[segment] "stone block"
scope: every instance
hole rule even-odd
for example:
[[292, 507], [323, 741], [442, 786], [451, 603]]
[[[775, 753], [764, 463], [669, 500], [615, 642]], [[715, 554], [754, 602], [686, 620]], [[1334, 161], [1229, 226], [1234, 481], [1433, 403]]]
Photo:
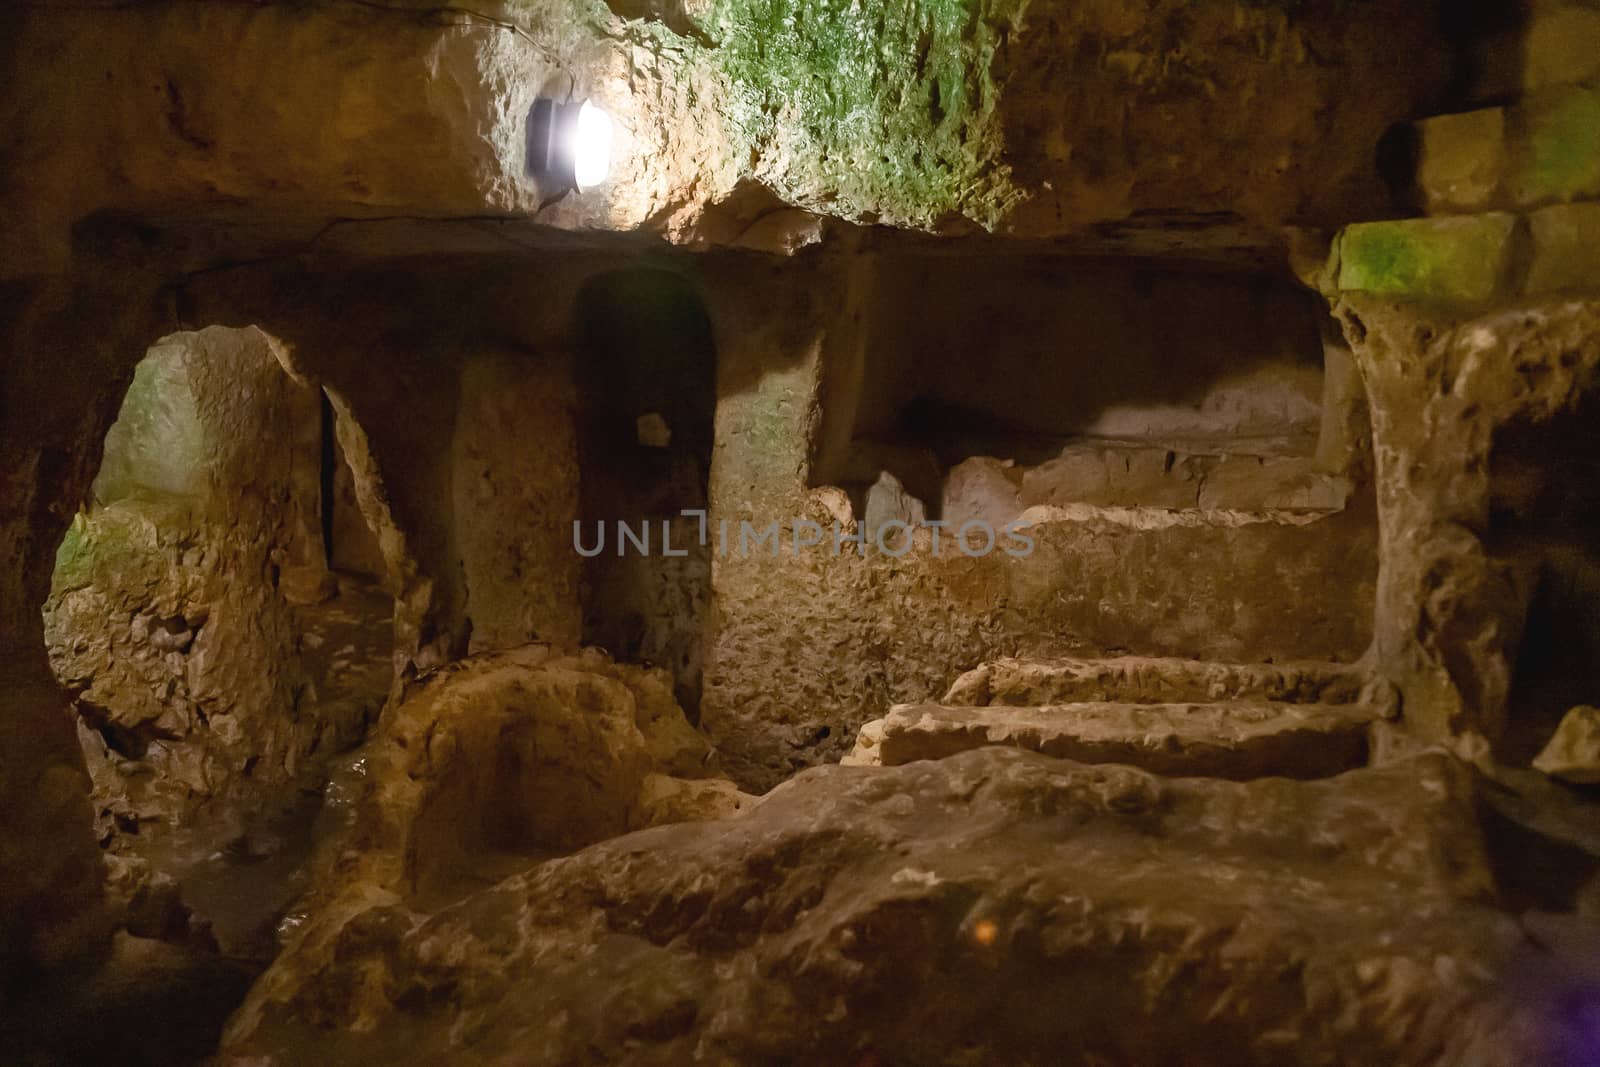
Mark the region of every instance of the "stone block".
[[1539, 294], [1564, 290], [1600, 287], [1600, 202], [1551, 206], [1533, 213], [1529, 218], [1533, 250], [1526, 285], [1526, 293]]
[[1592, 706], [1580, 706], [1571, 709], [1563, 719], [1551, 741], [1535, 760], [1532, 766], [1548, 775], [1574, 784], [1593, 785], [1600, 784], [1600, 709]]
[[926, 507], [922, 500], [908, 492], [902, 483], [890, 472], [884, 470], [868, 492], [865, 511], [865, 525], [869, 536], [877, 543], [880, 534], [890, 539], [889, 543], [897, 549], [907, 535], [904, 529], [898, 532], [886, 529], [894, 522], [914, 529], [926, 523]]
[[1023, 474], [1015, 468], [1013, 461], [986, 457], [971, 457], [952, 469], [945, 483], [941, 515], [955, 530], [968, 521], [984, 521], [997, 530], [1002, 529], [1024, 510], [1019, 498], [1019, 484]]
[[1508, 185], [1509, 196], [1516, 205], [1526, 207], [1551, 202], [1600, 197], [1600, 92], [1582, 88], [1545, 94], [1518, 110], [1508, 134], [1512, 143]]
[[1275, 510], [1306, 511], [1332, 511], [1344, 507], [1350, 488], [1346, 480], [1317, 471], [1312, 457], [1257, 457], [1244, 455], [1227, 457], [1207, 473], [1199, 493], [1199, 505], [1202, 509], [1252, 511]]
[[1523, 88], [1528, 91], [1583, 82], [1600, 75], [1600, 11], [1591, 6], [1563, 4], [1546, 6], [1534, 11], [1526, 29], [1524, 52]]
[[941, 701], [946, 705], [1031, 707], [1086, 702], [1119, 702], [1135, 704], [1230, 701], [1351, 704], [1361, 700], [1367, 677], [1359, 666], [1315, 661], [1234, 664], [1207, 660], [1129, 656], [1105, 659], [1063, 657], [1040, 660], [1008, 657], [980, 665], [957, 678]]
[[1339, 289], [1410, 299], [1459, 303], [1487, 303], [1501, 292], [1506, 275], [1510, 239], [1516, 224], [1515, 217], [1504, 212], [1478, 215], [1368, 223], [1350, 226], [1341, 234]]
[[1083, 445], [1068, 446], [1058, 457], [1023, 473], [1020, 500], [1025, 507], [1085, 504], [1101, 507], [1141, 507], [1183, 509], [1195, 507], [1200, 478], [1207, 460], [1174, 452], [1162, 447]]
[[1036, 707], [916, 705], [898, 705], [880, 722], [864, 727], [849, 764], [859, 766], [898, 766], [921, 760], [940, 760], [960, 752], [996, 745], [1011, 746], [1081, 763], [1117, 763], [1165, 774], [1240, 779], [1273, 776], [1314, 778], [1338, 774], [1363, 764], [1367, 753], [1366, 731], [1375, 716], [1365, 706], [1229, 701], [1225, 702], [1138, 704], [1091, 702]]
[[1097, 450], [1087, 448], [1065, 449], [1061, 455], [1023, 473], [1020, 497], [1024, 505], [1083, 503], [1104, 504], [1110, 497], [1110, 474], [1103, 455]]
[[1504, 109], [1494, 108], [1432, 118], [1416, 124], [1419, 154], [1416, 181], [1427, 211], [1431, 214], [1442, 214], [1481, 211], [1491, 206], [1500, 189], [1506, 162], [1505, 130], [1506, 122]]

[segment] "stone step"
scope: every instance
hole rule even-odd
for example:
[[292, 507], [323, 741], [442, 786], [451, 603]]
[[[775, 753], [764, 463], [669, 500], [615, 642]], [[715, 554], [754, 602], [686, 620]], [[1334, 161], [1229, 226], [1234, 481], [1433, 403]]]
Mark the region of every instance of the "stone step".
[[1161, 703], [1147, 704], [1088, 702], [1035, 707], [924, 705], [898, 705], [884, 718], [864, 725], [846, 764], [893, 766], [947, 756], [990, 745], [1006, 745], [1085, 763], [1120, 763], [1171, 776], [1246, 779], [1273, 776], [1307, 779], [1331, 776], [1366, 764], [1368, 749], [1367, 729], [1379, 716], [1377, 710], [1360, 704], [1300, 704], [1260, 701], [1232, 701], [1215, 703]]
[[1254, 701], [1305, 704], [1347, 704], [1359, 701], [1367, 676], [1359, 666], [1322, 662], [1235, 664], [1169, 658], [1125, 657], [1106, 659], [1061, 658], [1046, 660], [1003, 659], [982, 665], [958, 677], [943, 699], [942, 704], [965, 706], [1005, 705], [1018, 707], [1095, 702], [1134, 704], [1203, 703], [1217, 701]]

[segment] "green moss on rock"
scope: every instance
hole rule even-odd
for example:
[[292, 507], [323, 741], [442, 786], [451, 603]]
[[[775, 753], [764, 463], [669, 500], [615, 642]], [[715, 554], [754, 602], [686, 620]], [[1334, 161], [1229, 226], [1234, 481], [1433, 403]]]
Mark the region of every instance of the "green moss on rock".
[[1600, 196], [1600, 93], [1588, 90], [1572, 90], [1527, 109], [1524, 118], [1524, 144], [1514, 183], [1514, 196], [1519, 204], [1530, 205], [1551, 201]]
[[57, 592], [81, 587], [89, 581], [92, 570], [91, 547], [93, 543], [90, 537], [87, 517], [80, 513], [69, 526], [57, 551], [53, 579]]
[[1412, 299], [1461, 303], [1484, 303], [1496, 298], [1506, 277], [1510, 238], [1517, 220], [1509, 214], [1493, 213], [1483, 215], [1370, 223], [1348, 227], [1341, 236], [1339, 289]]
[[781, 154], [787, 191], [816, 190], [832, 202], [831, 210], [854, 217], [903, 213], [905, 221], [927, 225], [955, 212], [991, 225], [1007, 205], [1008, 191], [997, 168], [1001, 140], [994, 112], [996, 93], [991, 66], [1004, 35], [1021, 10], [1021, 0], [715, 0], [700, 27], [714, 44], [707, 57], [730, 86], [733, 132], [754, 155]]

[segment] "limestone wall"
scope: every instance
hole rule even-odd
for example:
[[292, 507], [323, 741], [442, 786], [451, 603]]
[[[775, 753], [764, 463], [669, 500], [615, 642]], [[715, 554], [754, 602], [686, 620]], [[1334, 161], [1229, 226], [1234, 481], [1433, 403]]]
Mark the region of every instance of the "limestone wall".
[[573, 395], [566, 361], [513, 352], [476, 355], [463, 364], [454, 439], [453, 506], [457, 545], [465, 575], [472, 650], [504, 649], [535, 640], [574, 645], [580, 639], [579, 560], [571, 548], [571, 524], [578, 516], [578, 470]]

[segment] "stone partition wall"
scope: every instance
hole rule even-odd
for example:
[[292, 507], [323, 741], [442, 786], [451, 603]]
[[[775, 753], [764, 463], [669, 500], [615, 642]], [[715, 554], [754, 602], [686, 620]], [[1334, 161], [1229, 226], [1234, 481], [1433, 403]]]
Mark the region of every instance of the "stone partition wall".
[[579, 559], [571, 546], [571, 524], [578, 516], [579, 477], [573, 391], [566, 359], [526, 352], [473, 355], [463, 363], [454, 438], [453, 501], [457, 545], [465, 575], [471, 651], [503, 649], [538, 640], [563, 645], [576, 644], [580, 638]]
[[894, 703], [935, 699], [959, 673], [997, 656], [1119, 652], [1232, 660], [1360, 658], [1369, 642], [1377, 531], [1369, 494], [1356, 491], [1344, 508], [1308, 513], [1077, 505], [1037, 511], [1033, 554], [1017, 559], [1000, 549], [971, 559], [946, 534], [937, 553], [926, 530], [902, 558], [832, 552], [831, 538], [797, 552], [787, 531], [784, 544], [740, 551], [741, 523], [758, 530], [803, 519], [856, 532], [862, 516], [839, 488], [812, 487], [814, 461], [827, 419], [829, 362], [855, 358], [867, 308], [852, 290], [862, 279], [822, 256], [785, 265], [752, 263], [742, 274], [704, 272], [719, 344], [717, 439], [710, 492], [713, 533], [727, 522], [731, 549], [715, 556], [702, 723], [742, 785], [766, 789], [798, 768], [835, 759], [848, 749], [860, 725]]
[[257, 330], [212, 329], [166, 337], [140, 363], [117, 421], [107, 435], [103, 462], [85, 509], [73, 520], [59, 551], [50, 599], [45, 603], [46, 638], [55, 675], [73, 696], [104, 835], [150, 820], [185, 823], [211, 801], [237, 801], [293, 779], [301, 762], [318, 748], [337, 747], [349, 724], [324, 722], [301, 709], [306, 696], [288, 598], [291, 575], [322, 569], [314, 475], [307, 476], [301, 438], [308, 413], [316, 421], [316, 396], [292, 381], [274, 355], [278, 344]]

